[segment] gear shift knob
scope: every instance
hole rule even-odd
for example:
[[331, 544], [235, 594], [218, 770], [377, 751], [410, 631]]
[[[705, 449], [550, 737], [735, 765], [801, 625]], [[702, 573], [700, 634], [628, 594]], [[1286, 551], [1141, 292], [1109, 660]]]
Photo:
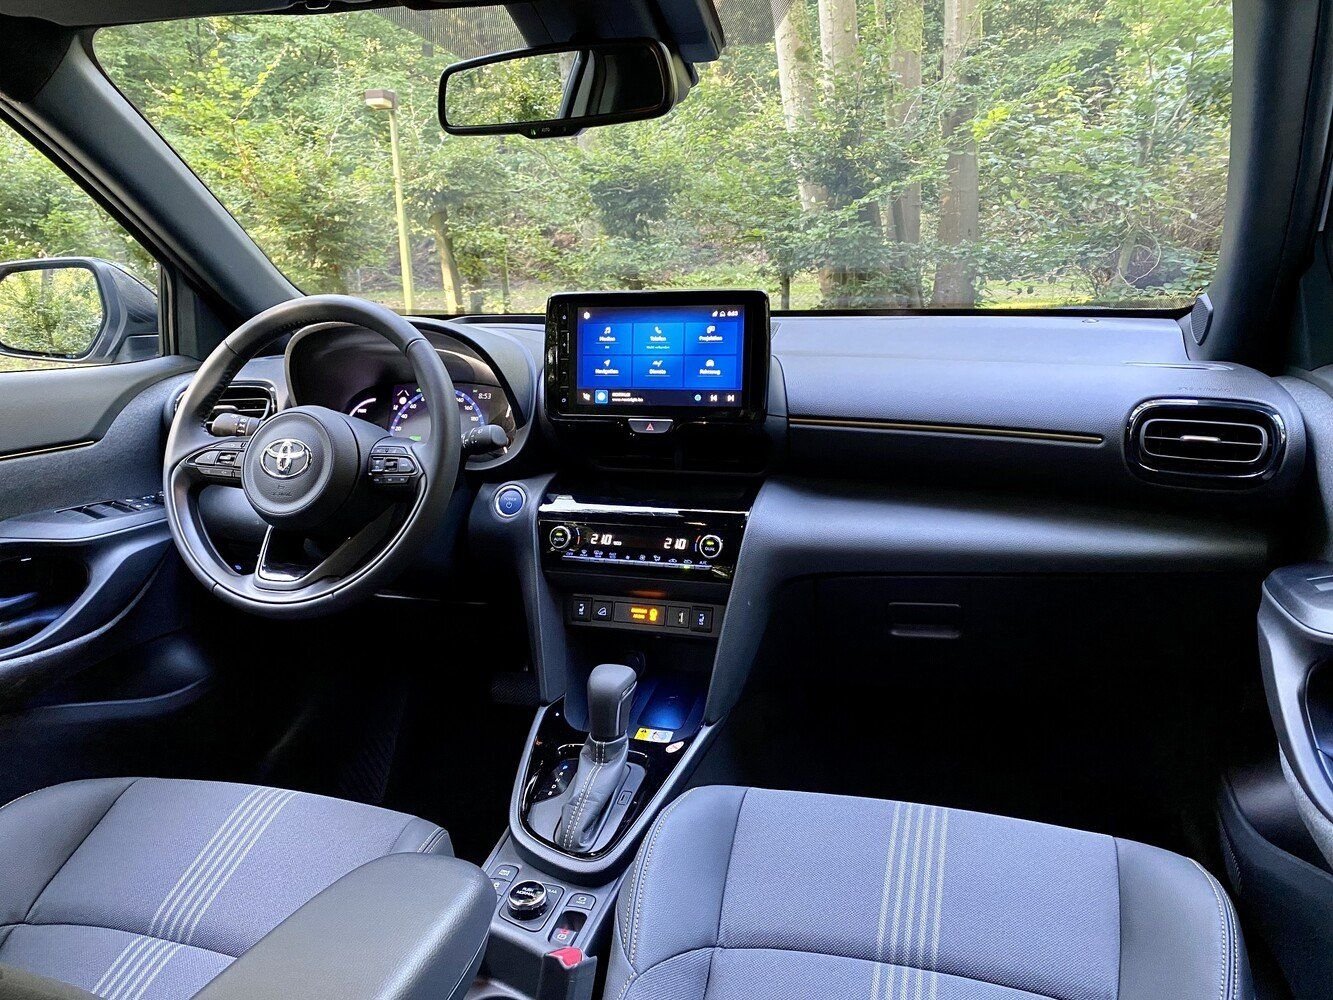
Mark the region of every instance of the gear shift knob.
[[632, 704], [638, 676], [626, 665], [607, 663], [596, 666], [591, 673], [588, 682], [589, 734], [592, 739], [603, 743], [615, 741], [625, 736], [628, 729]]

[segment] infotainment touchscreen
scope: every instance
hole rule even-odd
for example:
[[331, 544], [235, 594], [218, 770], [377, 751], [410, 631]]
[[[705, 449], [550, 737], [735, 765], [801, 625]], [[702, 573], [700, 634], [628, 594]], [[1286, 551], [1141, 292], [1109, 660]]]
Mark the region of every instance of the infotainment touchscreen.
[[695, 414], [701, 418], [752, 415], [765, 396], [769, 348], [766, 300], [762, 293], [708, 293], [642, 292], [558, 296], [548, 311], [548, 336], [556, 336], [552, 357], [559, 363], [553, 379], [561, 413], [593, 416]]
[[725, 304], [627, 308], [589, 305], [579, 310], [576, 317], [577, 377], [575, 385], [581, 404], [678, 408], [688, 406], [738, 407], [743, 386], [744, 307]]

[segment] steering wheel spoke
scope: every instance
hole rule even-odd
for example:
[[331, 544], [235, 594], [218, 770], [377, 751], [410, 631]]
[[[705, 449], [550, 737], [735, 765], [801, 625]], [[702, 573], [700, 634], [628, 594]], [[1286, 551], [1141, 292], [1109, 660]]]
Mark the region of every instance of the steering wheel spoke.
[[260, 590], [289, 591], [304, 588], [321, 581], [338, 580], [350, 575], [366, 562], [375, 552], [382, 550], [401, 520], [401, 512], [390, 508], [349, 536], [331, 545], [312, 538], [306, 534], [269, 527], [262, 544], [253, 577], [254, 586]]

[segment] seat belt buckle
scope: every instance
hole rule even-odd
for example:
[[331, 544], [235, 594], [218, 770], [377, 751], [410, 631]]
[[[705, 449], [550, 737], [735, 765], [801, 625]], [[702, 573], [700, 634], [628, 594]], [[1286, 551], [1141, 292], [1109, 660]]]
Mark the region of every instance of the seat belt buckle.
[[563, 947], [547, 953], [543, 956], [536, 1000], [592, 1000], [594, 983], [598, 963], [596, 957], [586, 956], [578, 947]]

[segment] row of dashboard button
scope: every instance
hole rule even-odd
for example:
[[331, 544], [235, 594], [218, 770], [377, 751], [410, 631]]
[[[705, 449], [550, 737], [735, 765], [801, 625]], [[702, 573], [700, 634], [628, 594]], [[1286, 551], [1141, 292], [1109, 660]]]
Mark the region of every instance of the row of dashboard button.
[[710, 634], [714, 631], [716, 609], [712, 606], [664, 604], [596, 598], [577, 595], [569, 600], [569, 620], [576, 623], [613, 624], [652, 628], [662, 628]]

